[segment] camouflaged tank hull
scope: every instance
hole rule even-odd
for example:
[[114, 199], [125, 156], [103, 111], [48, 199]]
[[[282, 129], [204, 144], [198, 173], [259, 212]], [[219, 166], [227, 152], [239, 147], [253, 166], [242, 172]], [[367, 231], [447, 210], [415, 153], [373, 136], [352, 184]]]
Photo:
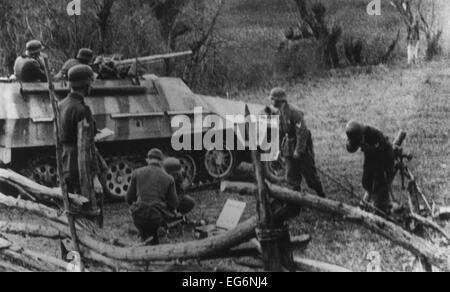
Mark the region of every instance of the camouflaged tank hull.
[[[204, 114], [214, 113], [224, 117], [228, 114], [245, 114], [245, 103], [211, 97], [196, 95], [178, 78], [159, 78], [150, 74], [136, 85], [129, 80], [95, 81], [91, 96], [85, 98], [85, 102], [91, 109], [99, 129], [107, 128], [115, 134], [98, 144], [100, 150], [112, 165], [108, 180], [116, 179], [118, 183], [110, 184], [110, 189], [117, 189], [116, 185], [120, 185], [120, 196], [124, 195], [131, 170], [145, 163], [145, 154], [151, 147], [159, 147], [167, 153], [171, 152], [170, 140], [176, 130], [171, 127], [172, 117], [182, 114], [190, 117], [193, 125], [195, 107], [202, 107]], [[0, 165], [7, 165], [17, 170], [28, 169], [25, 174], [38, 180], [36, 170], [42, 176], [51, 176], [54, 184], [57, 180], [55, 170], [50, 166], [55, 163], [48, 160], [42, 163], [42, 157], [54, 156], [54, 137], [53, 114], [46, 83], [0, 83]], [[232, 159], [228, 163], [235, 163], [237, 158], [215, 153], [209, 153], [194, 154], [189, 154], [181, 158], [185, 165], [190, 164], [192, 176], [198, 177], [201, 169], [207, 165], [206, 159], [215, 159], [220, 162]], [[63, 99], [69, 92], [67, 86], [58, 82], [54, 85], [59, 99]], [[264, 106], [250, 105], [251, 112], [256, 114], [262, 110]], [[40, 160], [33, 165], [32, 161]], [[224, 170], [231, 171], [232, 167]], [[219, 167], [217, 171], [222, 171]]]
[[[92, 96], [85, 99], [86, 104], [91, 108], [99, 128], [109, 128], [116, 133], [109, 141], [117, 141], [162, 138], [167, 138], [171, 136], [170, 117], [177, 114], [190, 114], [195, 106], [204, 106], [199, 98], [195, 95], [178, 79], [162, 78], [152, 81], [143, 81], [138, 87], [127, 81], [117, 81], [95, 82]], [[14, 84], [2, 83], [0, 87], [0, 147], [8, 149], [49, 146], [54, 145], [53, 128], [53, 115], [50, 101], [46, 91], [47, 85], [42, 83]], [[68, 88], [59, 84], [55, 84], [58, 98], [62, 99], [68, 94]]]

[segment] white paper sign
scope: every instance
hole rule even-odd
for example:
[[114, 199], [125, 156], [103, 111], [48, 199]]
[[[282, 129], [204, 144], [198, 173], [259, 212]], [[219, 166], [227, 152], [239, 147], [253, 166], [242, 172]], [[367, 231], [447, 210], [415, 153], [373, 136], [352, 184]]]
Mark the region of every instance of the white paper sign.
[[234, 200], [229, 199], [226, 203], [217, 221], [216, 226], [219, 228], [229, 230], [234, 229], [238, 224], [242, 216], [246, 206], [246, 203]]

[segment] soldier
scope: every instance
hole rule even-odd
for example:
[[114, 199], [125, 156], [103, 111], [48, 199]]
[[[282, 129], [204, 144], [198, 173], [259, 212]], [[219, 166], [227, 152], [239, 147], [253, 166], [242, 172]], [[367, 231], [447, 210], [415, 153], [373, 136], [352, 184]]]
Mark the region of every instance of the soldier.
[[354, 121], [350, 121], [346, 128], [346, 133], [348, 138], [347, 151], [350, 153], [356, 153], [360, 147], [365, 156], [364, 169], [362, 181], [363, 188], [367, 191], [369, 199], [374, 202], [376, 208], [386, 213], [389, 213], [398, 206], [391, 202], [390, 193], [392, 184], [395, 174], [394, 168], [395, 166], [395, 159], [393, 146], [382, 132], [372, 127], [363, 125]]
[[[69, 191], [75, 193], [79, 193], [79, 180], [77, 138], [78, 134], [78, 123], [86, 119], [92, 127], [92, 135], [95, 136], [96, 132], [95, 125], [91, 110], [84, 102], [84, 96], [89, 95], [91, 90], [91, 83], [93, 80], [93, 71], [88, 65], [78, 65], [69, 70], [68, 75], [69, 86], [71, 91], [66, 98], [59, 103], [59, 108], [61, 115], [61, 142], [63, 145], [63, 175], [68, 187]], [[97, 175], [94, 179], [94, 187], [97, 194], [102, 193], [102, 188]]]
[[26, 43], [26, 48], [25, 55], [18, 57], [15, 62], [14, 67], [14, 74], [17, 80], [24, 82], [46, 82], [47, 80], [44, 65], [40, 59], [43, 48], [42, 43], [37, 40], [33, 40]]
[[281, 147], [281, 152], [286, 164], [286, 176], [289, 184], [294, 190], [301, 191], [302, 176], [304, 176], [309, 187], [313, 189], [321, 197], [325, 197], [322, 185], [319, 178], [315, 164], [315, 157], [311, 132], [308, 129], [304, 121], [304, 114], [298, 108], [287, 101], [287, 96], [285, 90], [281, 88], [276, 88], [271, 91], [270, 98], [274, 107], [279, 110], [280, 118], [280, 127], [281, 137], [284, 136]]
[[182, 166], [179, 160], [174, 158], [167, 158], [164, 162], [164, 168], [167, 173], [173, 177], [176, 185], [176, 189], [178, 196], [179, 201], [179, 205], [177, 211], [183, 215], [187, 214], [193, 210], [195, 206], [195, 200], [191, 197], [185, 194], [183, 183], [184, 183], [183, 179]]
[[64, 79], [62, 80], [67, 80], [67, 74], [70, 69], [75, 66], [84, 64], [85, 65], [90, 65], [94, 56], [94, 54], [92, 50], [87, 48], [83, 48], [81, 49], [80, 49], [77, 55], [76, 59], [70, 59], [66, 61], [61, 70], [55, 77], [55, 79], [59, 80]]
[[174, 215], [176, 210], [179, 206], [179, 202], [174, 179], [162, 169], [162, 163], [164, 158], [162, 152], [158, 149], [153, 149], [148, 152], [147, 159], [148, 166], [138, 169], [132, 173], [132, 177], [127, 195], [127, 202], [130, 207], [130, 211], [135, 225], [139, 232], [144, 242], [153, 237], [150, 244], [155, 245], [159, 244], [158, 230], [165, 225], [165, 219]]

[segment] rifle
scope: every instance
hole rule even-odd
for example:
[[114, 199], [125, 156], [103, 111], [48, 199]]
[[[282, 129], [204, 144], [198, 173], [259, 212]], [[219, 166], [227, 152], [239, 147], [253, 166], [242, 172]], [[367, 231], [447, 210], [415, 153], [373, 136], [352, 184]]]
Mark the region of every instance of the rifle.
[[79, 262], [78, 262], [80, 270], [84, 272], [84, 266], [81, 257], [81, 251], [76, 231], [75, 219], [72, 214], [68, 192], [67, 184], [63, 176], [62, 153], [62, 144], [60, 138], [61, 118], [58, 105], [58, 101], [56, 97], [55, 88], [52, 80], [48, 62], [48, 57], [44, 56], [44, 65], [48, 83], [48, 89], [53, 111], [55, 116], [54, 123], [54, 132], [56, 144], [56, 153], [57, 169], [61, 188], [65, 212], [67, 216], [71, 236], [72, 240], [72, 245], [73, 251], [80, 255]]

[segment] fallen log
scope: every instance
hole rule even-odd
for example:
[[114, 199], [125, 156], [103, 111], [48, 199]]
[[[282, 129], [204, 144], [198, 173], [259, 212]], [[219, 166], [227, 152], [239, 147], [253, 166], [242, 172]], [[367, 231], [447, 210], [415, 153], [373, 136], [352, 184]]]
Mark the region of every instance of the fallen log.
[[26, 266], [34, 269], [38, 271], [46, 271], [50, 272], [61, 271], [66, 271], [67, 263], [53, 257], [41, 254], [37, 252], [26, 249], [12, 243], [7, 240], [0, 238], [0, 245], [4, 245], [9, 244], [7, 248], [0, 249], [0, 255], [3, 257], [13, 261], [18, 262]]
[[296, 265], [298, 270], [308, 272], [340, 272], [338, 273], [347, 272], [352, 272], [352, 271], [345, 268], [339, 266], [326, 263], [313, 260], [296, 257], [294, 257], [294, 261]]
[[412, 218], [420, 223], [425, 226], [427, 226], [441, 234], [447, 241], [448, 242], [450, 242], [450, 236], [445, 229], [440, 226], [436, 223], [429, 219], [421, 216], [414, 213], [412, 213], [411, 216]]
[[[62, 202], [62, 196], [60, 188], [49, 188], [45, 186], [40, 185], [33, 181], [11, 170], [7, 169], [0, 169], [0, 182], [14, 186], [19, 186], [23, 190], [32, 195], [35, 199], [46, 202], [55, 201]], [[71, 202], [78, 206], [82, 206], [90, 201], [80, 195], [70, 194], [70, 198]]]
[[15, 265], [11, 263], [0, 261], [0, 272], [12, 272], [16, 273], [25, 272], [31, 272], [33, 271], [29, 270], [17, 265]]
[[[82, 245], [101, 255], [112, 259], [133, 262], [137, 261], [140, 262], [193, 259], [211, 256], [222, 251], [230, 249], [255, 237], [255, 230], [257, 222], [256, 216], [241, 224], [235, 229], [223, 234], [200, 241], [195, 241], [184, 243], [145, 247], [120, 247], [105, 243], [99, 236], [94, 236], [84, 230], [78, 236]], [[27, 201], [19, 200], [4, 195], [0, 193], [0, 205], [23, 210], [42, 216], [49, 221], [50, 226], [62, 233], [65, 237], [69, 236], [67, 224], [67, 219], [55, 210], [45, 206]]]
[[5, 194], [0, 193], [0, 205], [12, 208], [25, 210], [31, 213], [59, 223], [67, 224], [67, 219], [60, 214], [55, 210], [41, 204], [35, 203], [28, 201], [16, 199], [12, 197], [4, 195]]
[[61, 233], [57, 230], [51, 227], [34, 224], [30, 224], [13, 222], [0, 222], [0, 233], [12, 234], [17, 235], [35, 237], [39, 237], [51, 239], [58, 239], [61, 237]]
[[[357, 208], [338, 202], [304, 193], [299, 193], [276, 185], [268, 184], [273, 197], [277, 199], [321, 211], [327, 213], [343, 217], [343, 219], [357, 223], [403, 247], [417, 256], [426, 258], [433, 265], [444, 271], [450, 271], [450, 249], [440, 247], [408, 232], [399, 226], [380, 217]], [[239, 189], [242, 184], [237, 185], [231, 182], [224, 182], [221, 187], [221, 191], [230, 191], [234, 192]], [[245, 187], [245, 191], [252, 195], [257, 191], [256, 186], [248, 183]]]
[[[60, 213], [56, 210], [41, 204], [14, 198], [0, 193], [0, 205], [12, 208], [24, 210], [36, 215], [41, 216], [45, 219], [61, 224], [68, 225], [67, 217], [62, 215], [65, 213]], [[95, 230], [88, 221], [82, 220], [77, 220], [76, 224], [78, 229], [88, 231], [93, 234], [95, 234]]]
[[81, 244], [106, 257], [118, 260], [133, 262], [134, 261], [145, 261], [149, 262], [154, 261], [182, 260], [202, 258], [206, 258], [225, 250], [228, 250], [240, 244], [249, 240], [255, 236], [255, 229], [257, 225], [257, 218], [253, 217], [238, 226], [237, 228], [217, 236], [198, 241], [186, 242], [184, 243], [145, 247], [117, 247], [102, 243], [82, 234], [79, 237]]

